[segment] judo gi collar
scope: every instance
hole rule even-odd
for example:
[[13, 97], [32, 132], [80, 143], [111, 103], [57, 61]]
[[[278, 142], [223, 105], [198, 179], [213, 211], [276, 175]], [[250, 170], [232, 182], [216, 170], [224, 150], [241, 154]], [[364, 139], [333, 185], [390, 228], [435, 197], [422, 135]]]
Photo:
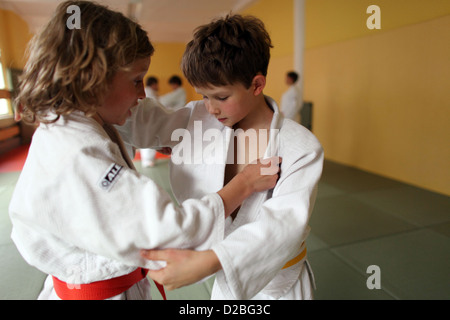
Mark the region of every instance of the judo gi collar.
[[129, 168], [136, 170], [131, 158], [130, 158], [122, 140], [116, 129], [115, 129], [113, 125], [107, 124], [101, 117], [97, 112], [92, 118], [98, 123], [100, 124], [106, 133], [113, 142], [117, 144], [123, 157]]

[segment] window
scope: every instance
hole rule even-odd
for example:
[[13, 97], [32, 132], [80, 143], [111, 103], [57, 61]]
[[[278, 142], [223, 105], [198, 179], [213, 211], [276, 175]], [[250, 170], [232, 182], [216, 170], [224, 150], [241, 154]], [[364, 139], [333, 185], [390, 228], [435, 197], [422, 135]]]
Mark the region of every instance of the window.
[[10, 110], [9, 103], [8, 99], [2, 98], [0, 100], [0, 115], [7, 115], [11, 112], [8, 111]]
[[[4, 71], [2, 66], [1, 59], [0, 60], [0, 117], [12, 115], [12, 110], [11, 105], [10, 94], [9, 90], [6, 89], [6, 83], [4, 75]], [[0, 59], [1, 57], [1, 50], [0, 52]]]

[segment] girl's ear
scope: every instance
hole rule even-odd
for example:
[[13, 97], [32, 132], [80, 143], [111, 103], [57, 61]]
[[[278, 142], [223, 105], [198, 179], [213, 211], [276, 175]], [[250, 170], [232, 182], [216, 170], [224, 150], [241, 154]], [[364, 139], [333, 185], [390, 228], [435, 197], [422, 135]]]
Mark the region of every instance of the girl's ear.
[[260, 74], [259, 74], [254, 77], [252, 82], [253, 94], [256, 96], [262, 93], [264, 88], [265, 88], [266, 82], [266, 77]]

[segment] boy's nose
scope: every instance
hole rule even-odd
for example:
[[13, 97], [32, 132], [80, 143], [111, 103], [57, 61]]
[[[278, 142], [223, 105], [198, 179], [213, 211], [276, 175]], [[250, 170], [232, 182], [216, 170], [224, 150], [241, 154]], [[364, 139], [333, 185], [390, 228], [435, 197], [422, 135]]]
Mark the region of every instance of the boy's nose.
[[210, 103], [206, 103], [207, 109], [208, 112], [213, 115], [218, 114], [220, 113], [220, 109], [219, 109], [214, 106], [209, 102]]

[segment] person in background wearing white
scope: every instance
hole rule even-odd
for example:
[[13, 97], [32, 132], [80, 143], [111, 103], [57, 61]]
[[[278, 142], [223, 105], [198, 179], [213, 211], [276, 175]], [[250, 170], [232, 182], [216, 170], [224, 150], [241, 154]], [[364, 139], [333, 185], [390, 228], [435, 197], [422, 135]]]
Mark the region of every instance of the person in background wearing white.
[[146, 97], [151, 98], [157, 100], [159, 100], [159, 82], [157, 78], [153, 76], [150, 76], [146, 81], [145, 91], [146, 95]]
[[[146, 97], [151, 98], [158, 101], [159, 99], [158, 95], [159, 87], [159, 83], [157, 78], [153, 76], [150, 76], [146, 81], [145, 91]], [[156, 150], [148, 148], [146, 149], [140, 149], [139, 152], [140, 150], [141, 161], [142, 167], [154, 167], [155, 165]]]
[[282, 95], [281, 102], [281, 110], [284, 116], [297, 122], [300, 123], [300, 112], [303, 105], [300, 92], [300, 88], [296, 84], [299, 78], [298, 72], [291, 71], [286, 74], [286, 83], [290, 88]]
[[169, 80], [169, 84], [172, 88], [174, 90], [160, 97], [160, 101], [167, 109], [172, 110], [176, 110], [185, 106], [186, 104], [186, 92], [182, 85], [182, 81], [180, 77], [174, 74]]

